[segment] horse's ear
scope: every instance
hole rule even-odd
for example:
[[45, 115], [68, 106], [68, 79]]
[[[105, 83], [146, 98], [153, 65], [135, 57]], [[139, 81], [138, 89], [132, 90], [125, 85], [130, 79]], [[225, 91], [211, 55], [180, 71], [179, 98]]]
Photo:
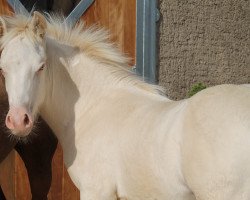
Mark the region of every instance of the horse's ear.
[[0, 38], [4, 35], [7, 30], [7, 28], [5, 20], [1, 17], [0, 18]]
[[47, 26], [46, 20], [44, 16], [38, 12], [36, 11], [34, 11], [31, 22], [29, 26], [29, 27], [34, 34], [39, 37], [43, 39], [45, 35]]

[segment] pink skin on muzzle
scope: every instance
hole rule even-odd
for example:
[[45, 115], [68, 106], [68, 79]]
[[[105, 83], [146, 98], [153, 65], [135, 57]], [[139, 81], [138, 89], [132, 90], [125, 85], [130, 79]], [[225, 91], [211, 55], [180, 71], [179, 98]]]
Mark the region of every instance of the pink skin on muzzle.
[[9, 129], [13, 132], [12, 133], [18, 136], [27, 136], [30, 132], [33, 126], [33, 121], [31, 116], [27, 109], [23, 107], [11, 107], [6, 117], [5, 123], [8, 129]]

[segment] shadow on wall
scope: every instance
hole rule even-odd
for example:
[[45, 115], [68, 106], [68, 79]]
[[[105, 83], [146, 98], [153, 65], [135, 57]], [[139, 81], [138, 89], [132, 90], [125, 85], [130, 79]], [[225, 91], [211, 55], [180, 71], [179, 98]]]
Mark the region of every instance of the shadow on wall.
[[243, 83], [250, 83], [250, 1], [241, 0], [221, 1], [200, 0], [194, 1], [159, 0], [160, 10], [162, 15], [159, 30], [159, 83], [166, 88], [168, 96], [173, 99], [181, 99], [187, 97], [188, 90], [195, 84], [200, 82], [208, 86], [226, 83], [242, 84]]

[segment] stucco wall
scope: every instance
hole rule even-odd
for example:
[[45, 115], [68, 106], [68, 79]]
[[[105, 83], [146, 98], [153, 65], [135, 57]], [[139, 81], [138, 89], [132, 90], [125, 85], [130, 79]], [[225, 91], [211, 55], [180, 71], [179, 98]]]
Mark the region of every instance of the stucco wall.
[[160, 11], [162, 15], [159, 27], [159, 83], [166, 88], [168, 96], [173, 99], [180, 99], [185, 97], [189, 88], [196, 83], [201, 82], [207, 85], [213, 85], [225, 83], [250, 83], [250, 0], [159, 0]]

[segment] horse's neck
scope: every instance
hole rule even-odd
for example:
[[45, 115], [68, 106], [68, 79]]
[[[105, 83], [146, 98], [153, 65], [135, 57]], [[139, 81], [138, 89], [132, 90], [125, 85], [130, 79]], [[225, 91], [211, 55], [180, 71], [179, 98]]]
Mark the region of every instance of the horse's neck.
[[60, 141], [60, 137], [64, 137], [66, 138], [71, 136], [64, 135], [67, 133], [66, 129], [70, 129], [71, 123], [74, 118], [74, 108], [79, 96], [79, 93], [76, 86], [72, 80], [68, 72], [61, 62], [61, 58], [64, 57], [70, 56], [74, 54], [74, 49], [67, 47], [68, 51], [60, 47], [52, 40], [48, 39], [47, 46], [47, 63], [46, 86], [46, 95], [45, 100], [41, 108], [41, 115], [47, 122], [56, 134]]
[[[67, 138], [73, 136], [68, 134], [73, 134], [75, 122], [78, 116], [88, 114], [88, 111], [98, 106], [100, 102], [109, 101], [109, 105], [114, 98], [111, 99], [110, 96], [115, 96], [115, 92], [121, 94], [125, 91], [134, 88], [130, 83], [130, 79], [126, 80], [129, 75], [124, 70], [120, 70], [109, 66], [104, 66], [96, 61], [88, 57], [77, 49], [75, 49], [69, 46], [60, 44], [52, 40], [48, 42], [47, 46], [49, 67], [48, 68], [47, 84], [48, 91], [46, 92], [47, 96], [44, 104], [42, 108], [42, 115], [57, 135], [61, 142], [66, 141], [67, 143]], [[142, 84], [141, 86], [135, 87], [138, 89], [137, 93], [147, 93], [152, 96], [153, 92], [153, 89]]]
[[[96, 100], [99, 96], [103, 96], [103, 91], [107, 92], [108, 85], [105, 90], [103, 89], [105, 84], [105, 72], [101, 71], [103, 69], [95, 70], [100, 65], [84, 57], [84, 55], [78, 52], [78, 50], [68, 46], [59, 44], [52, 40], [48, 40], [47, 47], [48, 56], [47, 60], [48, 64], [47, 84], [47, 88], [45, 101], [41, 108], [41, 114], [56, 134], [61, 142], [62, 143], [66, 141], [68, 137], [72, 137], [72, 132], [74, 128], [75, 118], [76, 112], [83, 112], [94, 104]], [[80, 103], [78, 102], [81, 95]]]

